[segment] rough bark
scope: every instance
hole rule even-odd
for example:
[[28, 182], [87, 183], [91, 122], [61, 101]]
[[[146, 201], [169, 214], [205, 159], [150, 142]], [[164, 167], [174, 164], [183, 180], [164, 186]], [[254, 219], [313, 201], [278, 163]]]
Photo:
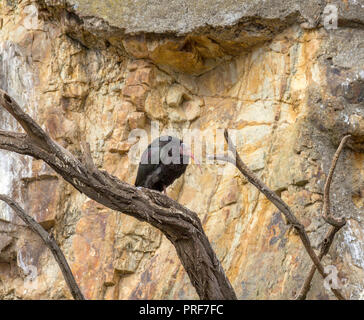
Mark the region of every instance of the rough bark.
[[26, 132], [25, 134], [12, 132], [0, 131], [0, 148], [40, 159], [47, 163], [51, 168], [82, 193], [101, 204], [111, 209], [133, 216], [141, 221], [145, 221], [157, 228], [169, 239], [174, 246], [181, 261], [192, 283], [201, 299], [238, 299], [202, 227], [201, 221], [195, 213], [181, 205], [159, 192], [143, 188], [139, 189], [120, 180], [106, 172], [97, 169], [93, 164], [87, 146], [82, 160], [78, 159], [51, 139], [46, 133], [30, 116], [23, 112], [17, 103], [4, 91], [0, 90], [0, 104], [16, 119]]

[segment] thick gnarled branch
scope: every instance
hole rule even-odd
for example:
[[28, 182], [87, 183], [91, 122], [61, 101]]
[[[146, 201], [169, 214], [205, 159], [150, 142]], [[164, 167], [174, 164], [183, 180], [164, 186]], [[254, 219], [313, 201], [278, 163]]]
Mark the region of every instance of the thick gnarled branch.
[[52, 235], [47, 232], [40, 224], [36, 222], [33, 218], [26, 214], [19, 204], [9, 197], [5, 195], [0, 195], [0, 200], [8, 204], [19, 217], [41, 238], [44, 243], [51, 251], [61, 270], [65, 280], [70, 290], [72, 295], [75, 300], [85, 300], [85, 299], [75, 280], [71, 270], [64, 255], [63, 254]]
[[162, 194], [156, 191], [142, 188], [140, 190], [120, 180], [104, 171], [97, 170], [92, 163], [88, 146], [84, 145], [86, 162], [78, 159], [51, 139], [33, 119], [23, 112], [13, 99], [0, 89], [0, 103], [8, 112], [12, 114], [25, 130], [26, 134], [11, 133], [0, 131], [0, 148], [11, 151], [31, 156], [44, 161], [68, 182], [85, 195], [109, 208], [132, 216], [140, 220], [145, 221], [162, 231], [167, 238], [172, 242], [183, 265], [192, 283], [201, 299], [236, 299], [236, 295], [202, 227], [201, 221], [195, 213]]

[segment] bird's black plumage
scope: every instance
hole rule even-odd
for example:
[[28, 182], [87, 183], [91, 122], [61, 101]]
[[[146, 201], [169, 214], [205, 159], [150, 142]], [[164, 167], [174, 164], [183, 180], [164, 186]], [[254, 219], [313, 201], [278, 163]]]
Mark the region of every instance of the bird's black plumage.
[[181, 140], [175, 137], [169, 136], [161, 136], [153, 141], [143, 153], [139, 165], [136, 179], [135, 186], [140, 186], [151, 189], [162, 191], [171, 184], [185, 172], [190, 159], [187, 149]]

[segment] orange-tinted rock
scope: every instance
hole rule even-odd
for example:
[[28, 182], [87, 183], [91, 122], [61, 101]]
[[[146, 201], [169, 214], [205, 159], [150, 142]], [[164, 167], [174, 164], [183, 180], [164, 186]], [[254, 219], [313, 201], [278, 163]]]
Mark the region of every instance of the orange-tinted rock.
[[137, 58], [148, 58], [149, 54], [147, 44], [144, 38], [143, 37], [137, 38], [131, 37], [123, 40], [123, 44], [127, 52]]
[[28, 212], [32, 217], [46, 229], [49, 229], [54, 226], [57, 212], [57, 199], [59, 199], [59, 182], [57, 178], [53, 178], [49, 177], [44, 179], [31, 181], [28, 184], [27, 188], [28, 206], [27, 205]]
[[[128, 155], [136, 142], [127, 141], [130, 131], [137, 128], [144, 129], [150, 137], [151, 120], [157, 121], [161, 129], [174, 128], [180, 133], [187, 128], [202, 130], [191, 134], [195, 138], [201, 136], [213, 146], [202, 151], [203, 155], [227, 149], [221, 138], [214, 149], [213, 140], [220, 138], [216, 129], [237, 129], [237, 149], [243, 160], [260, 178], [288, 203], [308, 232], [311, 242], [318, 248], [327, 228], [322, 219], [323, 188], [332, 156], [342, 136], [350, 131], [355, 138], [340, 158], [333, 182], [332, 197], [335, 214], [345, 213], [349, 222], [339, 233], [324, 264], [334, 264], [350, 284], [343, 291], [348, 297], [359, 298], [363, 289], [363, 229], [359, 221], [364, 201], [363, 140], [363, 115], [361, 111], [362, 58], [358, 53], [363, 37], [362, 31], [349, 25], [329, 32], [322, 28], [302, 30], [291, 15], [289, 23], [280, 19], [241, 20], [236, 26], [206, 27], [195, 33], [176, 36], [172, 33], [126, 35], [122, 32], [101, 32], [102, 24], [89, 31], [90, 24], [75, 24], [65, 20], [62, 28], [57, 22], [34, 15], [34, 6], [25, 10], [29, 2], [3, 2], [0, 11], [3, 21], [0, 36], [0, 56], [5, 57], [0, 65], [0, 82], [58, 143], [80, 157], [82, 139], [90, 143], [92, 156], [96, 165], [128, 183], [134, 183], [138, 165]], [[0, 153], [1, 186], [23, 204], [27, 212], [52, 231], [65, 254], [80, 287], [88, 299], [194, 299], [197, 295], [171, 244], [157, 229], [124, 214], [110, 210], [81, 194], [40, 161]], [[167, 190], [169, 196], [197, 213], [219, 259], [240, 299], [291, 299], [300, 288], [311, 264], [298, 236], [286, 223], [284, 216], [230, 164], [202, 162], [202, 174], [193, 161], [182, 176]], [[72, 299], [59, 269], [50, 252], [30, 230], [2, 221], [11, 214], [0, 204], [0, 299]], [[319, 277], [315, 276], [309, 298], [334, 298], [324, 288]], [[37, 269], [37, 285], [31, 288], [24, 272], [30, 265]], [[1, 129], [21, 130], [0, 110]]]
[[129, 100], [133, 103], [138, 111], [144, 111], [145, 107], [145, 100], [147, 96], [148, 90], [146, 86], [144, 85], [131, 85], [133, 86], [128, 86], [123, 89], [123, 95]]
[[130, 129], [143, 128], [144, 128], [146, 119], [145, 118], [145, 114], [142, 112], [134, 112], [128, 115], [128, 122]]
[[136, 71], [131, 71], [126, 80], [126, 86], [133, 86], [141, 84], [141, 85], [145, 85], [149, 86], [153, 85], [153, 77], [154, 79], [153, 69], [149, 68], [146, 68], [142, 69], [136, 69]]

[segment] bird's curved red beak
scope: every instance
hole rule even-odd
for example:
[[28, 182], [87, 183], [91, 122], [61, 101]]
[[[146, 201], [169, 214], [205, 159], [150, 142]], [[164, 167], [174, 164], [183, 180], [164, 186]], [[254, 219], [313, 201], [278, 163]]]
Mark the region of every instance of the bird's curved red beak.
[[188, 156], [193, 159], [196, 164], [199, 168], [201, 174], [202, 174], [202, 170], [200, 164], [196, 158], [195, 160], [195, 158], [192, 151], [183, 143], [181, 145], [181, 153], [184, 155]]

